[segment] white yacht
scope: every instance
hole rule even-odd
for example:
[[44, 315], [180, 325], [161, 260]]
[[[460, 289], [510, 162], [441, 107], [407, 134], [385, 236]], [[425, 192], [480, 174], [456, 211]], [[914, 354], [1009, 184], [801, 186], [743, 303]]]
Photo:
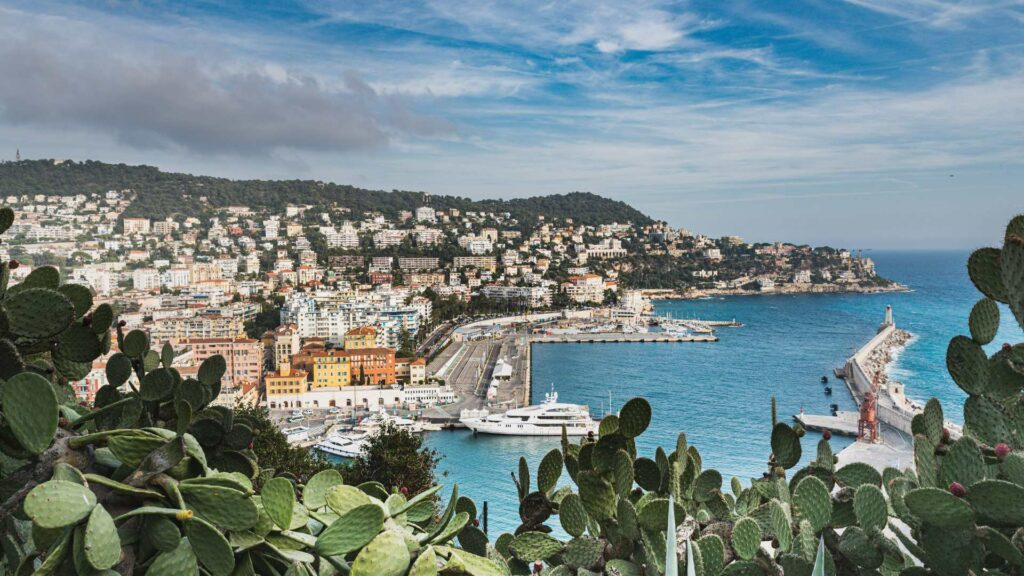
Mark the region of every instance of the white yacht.
[[489, 414], [485, 411], [463, 411], [460, 422], [475, 433], [523, 436], [560, 436], [564, 425], [568, 436], [581, 436], [598, 432], [599, 422], [594, 420], [590, 416], [588, 407], [574, 404], [559, 403], [556, 391], [545, 394], [545, 400], [539, 405], [513, 409], [501, 414]]
[[350, 432], [346, 433], [335, 433], [315, 445], [316, 449], [322, 452], [336, 456], [347, 458], [354, 458], [362, 453], [368, 441], [369, 435], [364, 432]]

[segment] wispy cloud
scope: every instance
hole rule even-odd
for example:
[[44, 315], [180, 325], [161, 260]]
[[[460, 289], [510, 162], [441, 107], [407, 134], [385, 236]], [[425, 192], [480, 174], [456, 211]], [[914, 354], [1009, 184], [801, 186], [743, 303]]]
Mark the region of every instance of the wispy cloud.
[[[983, 206], [1014, 205], [1011, 185], [999, 187], [1009, 173], [1024, 172], [1024, 60], [1019, 55], [1022, 0], [983, 2], [979, 0], [781, 0], [776, 3], [639, 0], [627, 4], [610, 0], [382, 0], [374, 2], [283, 0], [272, 6], [229, 0], [207, 3], [86, 3], [69, 0], [9, 0], [10, 8], [0, 8], [0, 146], [47, 154], [159, 163], [171, 168], [250, 177], [316, 177], [373, 187], [422, 189], [476, 196], [512, 196], [586, 189], [627, 200], [681, 225], [696, 217], [714, 227], [733, 217], [767, 235], [786, 220], [762, 217], [765, 203], [795, 208], [856, 206], [909, 210], [935, 185], [948, 196], [946, 226], [975, 207], [954, 195], [949, 173], [972, 174], [972, 191], [997, 197]], [[804, 218], [811, 235], [836, 233], [822, 218]]]

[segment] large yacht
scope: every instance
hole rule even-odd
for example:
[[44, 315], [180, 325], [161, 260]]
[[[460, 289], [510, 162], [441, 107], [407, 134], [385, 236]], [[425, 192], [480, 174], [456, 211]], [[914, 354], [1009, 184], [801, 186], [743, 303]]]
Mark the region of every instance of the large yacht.
[[345, 458], [354, 458], [361, 454], [367, 443], [369, 435], [364, 432], [349, 432], [347, 433], [334, 433], [315, 445], [316, 449], [325, 453]]
[[545, 394], [545, 400], [539, 405], [513, 409], [501, 414], [489, 414], [484, 411], [463, 411], [460, 422], [475, 433], [523, 436], [560, 436], [564, 425], [568, 436], [583, 436], [598, 431], [599, 423], [590, 417], [588, 407], [574, 404], [559, 403], [556, 391]]

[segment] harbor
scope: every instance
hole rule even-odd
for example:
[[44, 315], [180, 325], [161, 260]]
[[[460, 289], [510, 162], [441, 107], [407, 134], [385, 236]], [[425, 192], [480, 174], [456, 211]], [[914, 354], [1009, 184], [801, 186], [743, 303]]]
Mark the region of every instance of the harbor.
[[443, 406], [435, 406], [424, 412], [424, 417], [448, 427], [462, 427], [458, 420], [463, 411], [484, 410], [501, 411], [530, 405], [533, 401], [531, 371], [531, 356], [533, 344], [597, 344], [630, 343], [659, 344], [712, 343], [718, 341], [717, 329], [743, 326], [735, 321], [658, 318], [653, 316], [637, 315], [624, 322], [614, 322], [592, 310], [578, 312], [506, 317], [472, 323], [455, 329], [450, 337], [450, 343], [428, 365], [428, 374], [452, 388], [459, 397], [456, 402]]

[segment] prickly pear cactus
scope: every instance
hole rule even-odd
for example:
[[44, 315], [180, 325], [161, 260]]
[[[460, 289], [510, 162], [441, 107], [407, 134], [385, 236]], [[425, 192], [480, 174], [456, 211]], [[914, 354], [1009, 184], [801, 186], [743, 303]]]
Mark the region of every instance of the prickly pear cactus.
[[[61, 282], [56, 268], [36, 268], [21, 284], [9, 285], [11, 262], [0, 264], [0, 556], [0, 574], [105, 574], [145, 572], [149, 576], [289, 574], [348, 574], [355, 576], [462, 574], [505, 576], [509, 567], [475, 525], [476, 506], [454, 489], [445, 512], [435, 515], [440, 485], [412, 497], [390, 492], [377, 482], [349, 487], [336, 470], [323, 471], [302, 484], [288, 474], [260, 468], [251, 447], [254, 424], [225, 406], [214, 405], [227, 364], [219, 355], [202, 362], [196, 378], [184, 377], [174, 366], [175, 350], [166, 344], [158, 348], [143, 330], [125, 331], [109, 304], [94, 305], [89, 288]], [[117, 350], [106, 359], [107, 385], [97, 391], [93, 407], [80, 406], [68, 383], [84, 378], [98, 356], [110, 353], [115, 342]], [[539, 484], [550, 489], [562, 467], [557, 452], [545, 466], [547, 476]], [[11, 225], [13, 212], [0, 208], [0, 234]]]

